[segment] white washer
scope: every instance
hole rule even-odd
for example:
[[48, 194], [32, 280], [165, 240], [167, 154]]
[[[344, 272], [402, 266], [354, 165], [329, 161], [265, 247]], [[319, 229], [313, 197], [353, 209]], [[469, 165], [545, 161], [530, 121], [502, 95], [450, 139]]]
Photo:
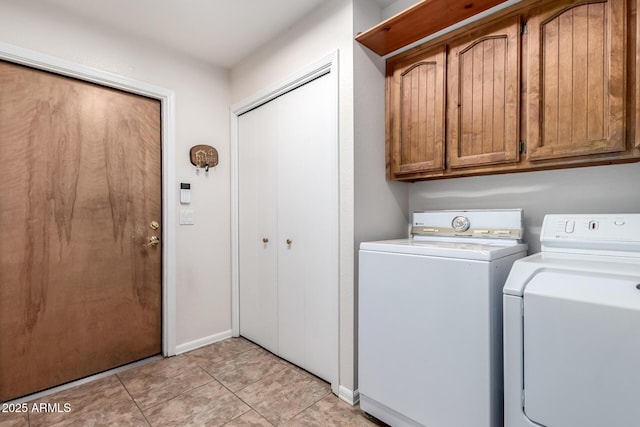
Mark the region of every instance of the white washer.
[[526, 255], [527, 245], [520, 243], [522, 234], [522, 210], [494, 210], [490, 211], [455, 211], [415, 212], [413, 218], [412, 238], [397, 240], [361, 243], [359, 259], [359, 388], [361, 409], [393, 426], [476, 427], [502, 427], [502, 286], [514, 261]]
[[542, 252], [515, 262], [504, 289], [505, 427], [545, 426], [550, 427], [628, 427], [640, 425], [640, 214], [617, 215], [546, 215], [541, 232]]

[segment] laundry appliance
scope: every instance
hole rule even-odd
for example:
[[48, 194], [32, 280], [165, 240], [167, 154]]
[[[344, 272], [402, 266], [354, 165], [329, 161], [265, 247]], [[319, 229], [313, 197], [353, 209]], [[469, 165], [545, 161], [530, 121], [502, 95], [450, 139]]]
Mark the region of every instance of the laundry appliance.
[[602, 215], [563, 215], [546, 215], [541, 230], [541, 252], [515, 262], [504, 288], [505, 427], [640, 427], [640, 214]]
[[527, 245], [521, 242], [523, 230], [523, 210], [423, 211], [413, 213], [411, 237], [404, 239], [361, 243], [359, 255], [359, 388], [361, 409], [392, 426], [479, 427], [500, 427], [503, 421], [502, 372], [502, 288], [513, 262], [526, 255]]

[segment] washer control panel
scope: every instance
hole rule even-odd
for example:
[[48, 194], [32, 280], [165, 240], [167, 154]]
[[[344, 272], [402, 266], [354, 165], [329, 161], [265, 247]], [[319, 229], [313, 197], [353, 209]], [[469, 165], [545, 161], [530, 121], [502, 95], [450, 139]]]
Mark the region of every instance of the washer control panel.
[[523, 213], [521, 209], [498, 209], [494, 210], [467, 210], [455, 211], [451, 210], [435, 211], [414, 211], [411, 234], [415, 240], [430, 239], [434, 237], [455, 237], [493, 239], [519, 241], [523, 234]]
[[558, 248], [591, 249], [635, 251], [640, 250], [640, 214], [577, 214], [573, 215], [561, 214], [551, 214], [545, 216], [540, 237], [543, 249]]

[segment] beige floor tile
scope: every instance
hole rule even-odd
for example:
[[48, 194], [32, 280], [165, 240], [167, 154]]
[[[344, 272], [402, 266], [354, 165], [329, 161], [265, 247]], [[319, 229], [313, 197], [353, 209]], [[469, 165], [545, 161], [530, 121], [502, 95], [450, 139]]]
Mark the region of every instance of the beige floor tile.
[[364, 412], [359, 409], [359, 407], [354, 407], [342, 401], [335, 395], [331, 394], [303, 411], [287, 422], [284, 425], [289, 427], [300, 426], [324, 427], [329, 426], [362, 427], [384, 425], [383, 423], [376, 423], [369, 419]]
[[152, 426], [216, 426], [221, 425], [233, 419], [250, 410], [250, 408], [233, 394], [215, 381], [185, 393], [171, 400], [143, 411]]
[[[122, 416], [134, 419], [141, 415], [139, 410], [117, 377], [114, 375], [45, 397], [33, 402], [28, 402], [32, 410], [34, 404], [38, 406], [42, 403], [53, 405], [58, 404], [60, 412], [41, 412], [30, 410], [29, 417], [31, 426], [51, 426], [59, 423], [80, 422], [85, 425], [105, 424], [110, 418]], [[64, 404], [69, 404], [69, 412], [64, 412]]]
[[252, 349], [236, 356], [222, 361], [204, 368], [207, 372], [229, 389], [234, 392], [256, 382], [261, 379], [287, 368], [281, 363], [271, 354], [261, 349]]
[[118, 374], [124, 385], [135, 401], [143, 409], [148, 408], [171, 399], [185, 392], [213, 381], [213, 378], [202, 369], [193, 361], [185, 356], [176, 356], [147, 364]]
[[246, 351], [261, 348], [258, 346], [243, 338], [230, 338], [190, 352], [185, 355], [202, 366], [210, 365], [235, 356]]
[[29, 427], [28, 412], [0, 412], [0, 427]]
[[35, 403], [59, 404], [62, 409], [66, 402], [72, 407], [69, 413], [48, 413], [12, 414], [0, 413], [0, 427], [75, 426], [81, 427], [104, 426], [210, 426], [224, 425], [229, 427], [286, 425], [293, 426], [367, 426], [384, 424], [367, 415], [357, 407], [352, 407], [332, 395], [328, 384], [299, 368], [277, 357], [247, 340], [235, 338], [223, 341], [183, 355], [156, 361], [31, 402], [29, 408]]
[[102, 411], [98, 411], [68, 418], [54, 424], [48, 425], [51, 427], [93, 427], [104, 426], [133, 427], [148, 427], [149, 424], [136, 404], [132, 401], [122, 404], [109, 407]]
[[248, 386], [236, 393], [244, 401], [273, 424], [278, 425], [290, 419], [303, 410], [330, 394], [330, 388], [328, 384], [308, 374], [289, 368], [287, 368]]
[[228, 423], [223, 426], [228, 427], [271, 427], [274, 426], [270, 423], [263, 417], [259, 414], [253, 410], [252, 410], [234, 419]]

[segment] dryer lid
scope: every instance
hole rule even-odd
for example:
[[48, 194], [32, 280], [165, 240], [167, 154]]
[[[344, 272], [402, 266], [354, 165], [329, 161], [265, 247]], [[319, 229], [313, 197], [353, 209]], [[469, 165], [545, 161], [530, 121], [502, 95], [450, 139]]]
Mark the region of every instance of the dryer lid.
[[640, 417], [640, 370], [638, 364], [640, 352], [640, 300], [639, 277], [546, 271], [533, 276], [524, 293], [524, 404], [524, 412], [533, 422], [548, 426], [573, 426], [590, 427], [635, 425]]

